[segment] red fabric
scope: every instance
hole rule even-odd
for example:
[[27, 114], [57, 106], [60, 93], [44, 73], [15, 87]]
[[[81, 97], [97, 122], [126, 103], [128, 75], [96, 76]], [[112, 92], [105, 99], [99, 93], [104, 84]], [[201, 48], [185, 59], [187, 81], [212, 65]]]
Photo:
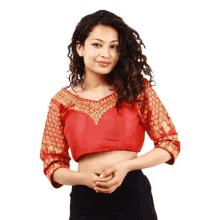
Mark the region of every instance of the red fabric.
[[138, 100], [143, 100], [142, 104], [135, 103], [133, 109], [127, 103], [123, 103], [118, 115], [116, 105], [117, 97], [117, 92], [114, 93], [98, 101], [89, 100], [77, 97], [66, 89], [62, 88], [51, 100], [44, 130], [40, 155], [44, 165], [44, 173], [50, 181], [54, 188], [58, 188], [62, 186], [61, 184], [56, 184], [52, 178], [54, 172], [61, 167], [70, 168], [70, 158], [68, 152], [69, 147], [74, 161], [78, 162], [78, 158], [83, 155], [97, 152], [119, 150], [125, 150], [137, 152], [141, 152], [145, 137], [145, 131], [148, 133], [156, 148], [162, 148], [167, 151], [172, 155], [172, 159], [165, 163], [173, 165], [180, 152], [180, 143], [178, 140], [176, 130], [166, 110], [148, 81], [145, 78], [146, 88], [144, 93], [138, 96]]
[[167, 111], [149, 82], [145, 79], [146, 87], [145, 91], [140, 97], [143, 101], [142, 105], [138, 106], [138, 114], [140, 118], [145, 130], [148, 134], [152, 141], [154, 141], [155, 148], [161, 148], [167, 151], [172, 155], [172, 160], [165, 162], [168, 164], [173, 165], [180, 152], [180, 143], [178, 139], [178, 134], [174, 125]]

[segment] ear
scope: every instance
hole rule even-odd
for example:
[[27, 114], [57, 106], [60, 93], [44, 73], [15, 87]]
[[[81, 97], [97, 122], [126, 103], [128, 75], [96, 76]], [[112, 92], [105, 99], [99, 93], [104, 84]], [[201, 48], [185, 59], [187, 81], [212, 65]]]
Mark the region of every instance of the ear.
[[83, 55], [83, 49], [84, 49], [82, 45], [81, 45], [79, 41], [77, 41], [76, 44], [76, 49], [79, 56], [82, 57]]

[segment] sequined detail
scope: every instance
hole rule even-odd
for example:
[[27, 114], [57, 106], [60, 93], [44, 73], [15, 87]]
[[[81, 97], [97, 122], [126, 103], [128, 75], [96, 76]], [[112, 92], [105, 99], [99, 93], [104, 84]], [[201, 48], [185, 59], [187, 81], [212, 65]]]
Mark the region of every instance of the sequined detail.
[[144, 93], [140, 94], [138, 97], [139, 100], [143, 100], [142, 104], [138, 104], [137, 108], [138, 110], [138, 114], [145, 129], [149, 136], [154, 142], [155, 148], [162, 148], [168, 151], [173, 157], [173, 159], [165, 163], [170, 164], [174, 164], [175, 161], [180, 152], [180, 143], [178, 139], [176, 129], [164, 106], [154, 90], [148, 80], [144, 78], [145, 82], [145, 89]]
[[60, 113], [58, 107], [52, 102], [50, 102], [49, 107], [49, 109], [43, 135], [40, 153], [40, 158], [42, 159], [44, 168], [44, 173], [47, 177], [53, 186], [53, 187], [58, 188], [62, 186], [61, 184], [58, 184], [53, 181], [52, 178], [53, 173], [59, 168], [63, 167], [68, 168], [70, 167], [69, 161], [71, 160], [68, 153], [68, 149], [69, 147], [63, 133], [63, 126], [62, 121], [60, 117]]
[[67, 90], [64, 88], [60, 90], [60, 92], [55, 95], [53, 99], [54, 99], [61, 103], [66, 107], [70, 109], [73, 109], [78, 111], [83, 112], [93, 119], [95, 125], [97, 125], [100, 119], [104, 113], [115, 105], [117, 101], [116, 97], [116, 93], [112, 93], [111, 95], [107, 96], [102, 99], [98, 101], [96, 101], [80, 98], [73, 95]]

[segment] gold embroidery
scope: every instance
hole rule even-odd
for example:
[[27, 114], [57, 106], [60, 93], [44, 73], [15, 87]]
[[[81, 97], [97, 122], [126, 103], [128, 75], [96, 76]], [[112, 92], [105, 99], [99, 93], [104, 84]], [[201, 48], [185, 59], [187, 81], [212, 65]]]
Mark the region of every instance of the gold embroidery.
[[98, 101], [89, 100], [76, 97], [72, 97], [74, 96], [67, 90], [63, 88], [53, 97], [53, 99], [59, 102], [69, 109], [73, 109], [82, 112], [86, 114], [93, 119], [95, 125], [97, 125], [99, 121], [102, 116], [106, 111], [114, 106], [115, 106], [117, 100], [116, 97], [116, 93], [112, 93], [112, 94]]
[[162, 125], [166, 133], [168, 133], [171, 129], [170, 128], [164, 120], [162, 123]]
[[53, 150], [53, 146], [49, 146], [48, 149], [48, 154], [51, 154]]
[[[41, 147], [40, 156], [43, 161], [44, 171], [45, 174], [50, 181], [53, 186], [57, 188], [57, 187], [61, 187], [63, 185], [55, 185], [52, 181], [52, 175], [57, 168], [61, 167], [65, 167], [69, 168], [69, 161], [72, 159], [69, 157], [68, 150], [68, 145], [63, 133], [63, 129], [62, 122], [60, 116], [60, 111], [58, 107], [54, 103], [50, 102], [49, 107], [49, 109], [43, 135]], [[62, 161], [64, 162], [59, 162]]]
[[155, 131], [158, 131], [159, 130], [159, 126], [157, 125], [155, 125], [154, 128]]
[[163, 148], [164, 149], [171, 153], [173, 156], [174, 161], [170, 161], [166, 163], [173, 164], [179, 154], [180, 150], [179, 144], [180, 144], [176, 134], [174, 135], [164, 136], [164, 132], [167, 134], [171, 129], [175, 131], [176, 131], [176, 129], [165, 108], [154, 90], [146, 78], [145, 81], [145, 91], [141, 94], [138, 97], [138, 99], [143, 101], [142, 104], [140, 102], [137, 106], [137, 111], [138, 115], [140, 118], [143, 126], [146, 131], [151, 139], [152, 140], [154, 141], [155, 147]]

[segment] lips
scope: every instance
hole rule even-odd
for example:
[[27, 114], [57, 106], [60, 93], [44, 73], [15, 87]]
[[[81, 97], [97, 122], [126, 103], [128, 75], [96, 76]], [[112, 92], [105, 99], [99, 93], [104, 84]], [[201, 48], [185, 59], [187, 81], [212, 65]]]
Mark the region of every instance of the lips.
[[97, 61], [101, 64], [110, 64], [110, 62], [101, 61]]

